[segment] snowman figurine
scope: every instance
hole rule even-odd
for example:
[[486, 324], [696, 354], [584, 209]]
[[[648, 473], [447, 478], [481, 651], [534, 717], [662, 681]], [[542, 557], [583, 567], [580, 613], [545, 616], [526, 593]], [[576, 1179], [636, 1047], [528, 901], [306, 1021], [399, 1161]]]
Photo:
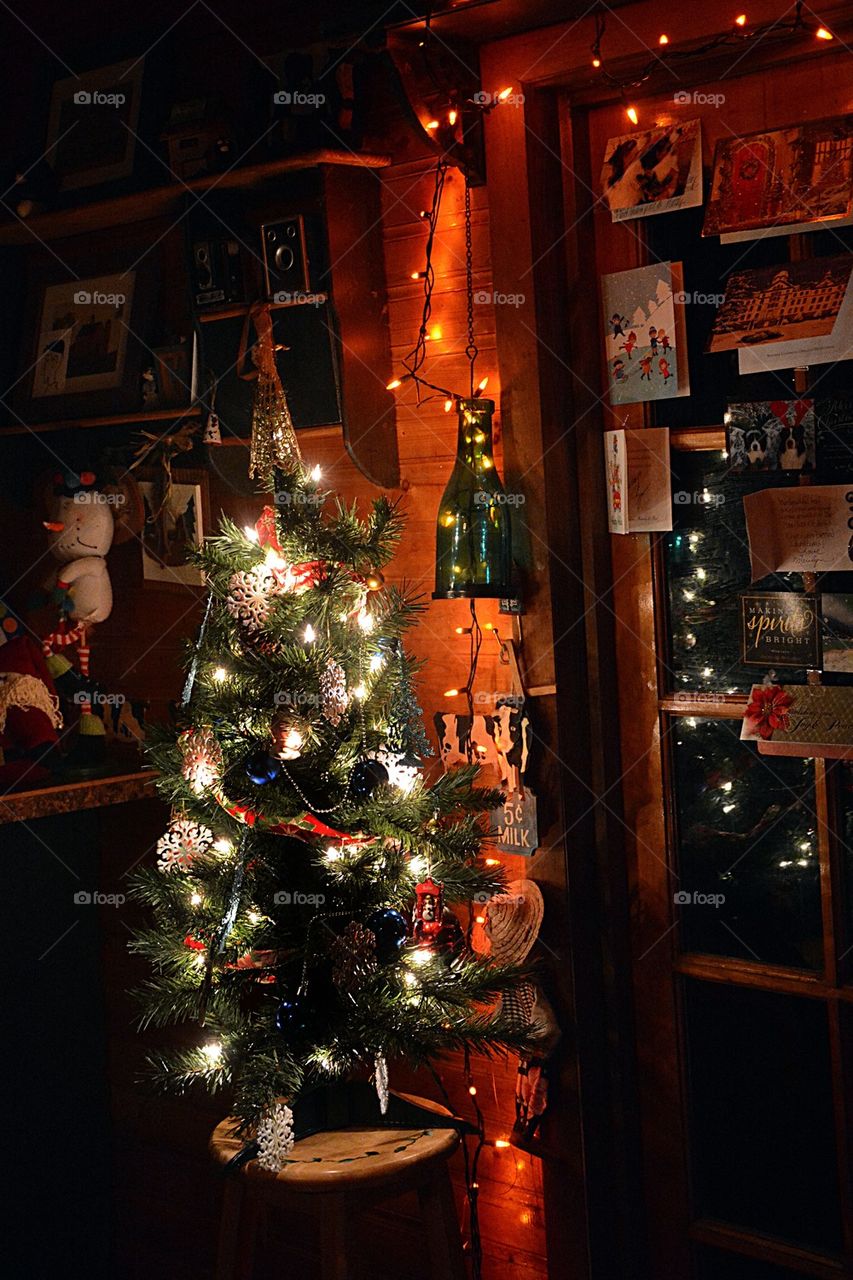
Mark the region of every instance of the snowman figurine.
[[55, 588], [64, 595], [63, 613], [85, 627], [106, 620], [112, 611], [112, 590], [105, 558], [113, 542], [115, 530], [112, 495], [97, 489], [93, 472], [82, 472], [79, 476], [68, 473], [58, 478], [51, 520], [44, 522], [50, 534], [49, 549], [61, 566], [56, 575]]
[[[94, 472], [83, 471], [79, 473], [66, 472], [55, 477], [49, 520], [43, 522], [50, 535], [49, 548], [59, 566], [50, 584], [54, 598], [60, 606], [60, 620], [56, 629], [43, 639], [43, 648], [52, 675], [60, 688], [72, 669], [68, 658], [56, 652], [76, 645], [78, 668], [84, 684], [88, 684], [89, 670], [88, 632], [91, 627], [106, 620], [112, 612], [113, 597], [106, 557], [113, 543], [131, 536], [130, 517], [135, 504], [128, 484], [98, 487]], [[80, 744], [89, 746], [85, 753], [93, 762], [104, 753], [104, 725], [100, 717], [93, 714], [91, 691], [78, 691], [73, 695], [80, 712]]]

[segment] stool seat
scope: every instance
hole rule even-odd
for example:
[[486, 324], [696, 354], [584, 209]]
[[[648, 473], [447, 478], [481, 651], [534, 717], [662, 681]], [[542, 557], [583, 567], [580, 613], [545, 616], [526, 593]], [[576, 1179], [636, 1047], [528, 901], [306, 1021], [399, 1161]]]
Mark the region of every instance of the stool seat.
[[[313, 1212], [321, 1221], [320, 1255], [323, 1280], [348, 1280], [354, 1248], [353, 1228], [361, 1212], [388, 1197], [413, 1189], [418, 1195], [434, 1280], [465, 1280], [465, 1271], [459, 1230], [447, 1161], [459, 1146], [460, 1136], [456, 1128], [430, 1128], [427, 1117], [423, 1125], [404, 1128], [350, 1127], [313, 1134], [297, 1141], [280, 1173], [264, 1170], [254, 1158], [227, 1176], [215, 1280], [251, 1280], [256, 1219], [261, 1206]], [[224, 1166], [243, 1149], [245, 1140], [237, 1136], [238, 1121], [231, 1117], [218, 1124], [210, 1139], [209, 1148], [214, 1159]], [[436, 1103], [408, 1094], [401, 1097], [444, 1118], [451, 1114]]]
[[[344, 1191], [410, 1181], [408, 1174], [426, 1175], [430, 1164], [447, 1160], [458, 1147], [460, 1139], [457, 1129], [350, 1128], [313, 1134], [297, 1142], [283, 1169], [277, 1174], [264, 1170], [255, 1159], [244, 1166], [243, 1177], [281, 1183], [282, 1189], [302, 1193], [331, 1194], [337, 1188]], [[235, 1132], [238, 1122], [230, 1117], [219, 1124], [211, 1136], [209, 1148], [215, 1160], [225, 1164], [240, 1152], [245, 1143]], [[445, 1108], [423, 1099], [400, 1095], [422, 1107], [445, 1117], [450, 1114]]]

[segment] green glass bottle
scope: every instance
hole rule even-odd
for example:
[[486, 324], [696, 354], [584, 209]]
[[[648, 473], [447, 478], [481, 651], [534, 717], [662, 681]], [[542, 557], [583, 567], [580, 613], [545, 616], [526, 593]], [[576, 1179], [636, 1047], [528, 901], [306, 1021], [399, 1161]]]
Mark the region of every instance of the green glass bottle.
[[493, 400], [472, 398], [457, 400], [458, 440], [456, 461], [439, 507], [436, 540], [436, 573], [434, 598], [500, 598], [510, 596], [511, 537], [509, 503], [494, 462], [492, 428]]

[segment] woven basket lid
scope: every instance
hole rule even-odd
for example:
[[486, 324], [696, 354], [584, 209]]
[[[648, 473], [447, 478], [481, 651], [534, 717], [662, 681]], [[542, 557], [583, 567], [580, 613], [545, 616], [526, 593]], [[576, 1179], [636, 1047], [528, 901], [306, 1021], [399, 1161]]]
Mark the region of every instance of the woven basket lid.
[[503, 964], [520, 964], [526, 959], [537, 938], [544, 915], [544, 902], [538, 885], [533, 880], [523, 879], [509, 882], [504, 893], [492, 896], [481, 911], [485, 923], [474, 925], [471, 939], [473, 948], [478, 954], [490, 956], [495, 962]]

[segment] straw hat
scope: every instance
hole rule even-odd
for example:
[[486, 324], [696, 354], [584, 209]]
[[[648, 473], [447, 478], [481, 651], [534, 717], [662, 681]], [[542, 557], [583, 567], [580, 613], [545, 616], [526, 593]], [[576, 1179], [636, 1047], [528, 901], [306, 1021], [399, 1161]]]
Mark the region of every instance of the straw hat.
[[504, 893], [492, 896], [483, 909], [484, 924], [475, 924], [472, 934], [472, 946], [477, 953], [490, 956], [495, 962], [505, 964], [519, 964], [524, 961], [534, 945], [540, 929], [544, 913], [544, 902], [538, 884], [528, 879], [509, 882]]

